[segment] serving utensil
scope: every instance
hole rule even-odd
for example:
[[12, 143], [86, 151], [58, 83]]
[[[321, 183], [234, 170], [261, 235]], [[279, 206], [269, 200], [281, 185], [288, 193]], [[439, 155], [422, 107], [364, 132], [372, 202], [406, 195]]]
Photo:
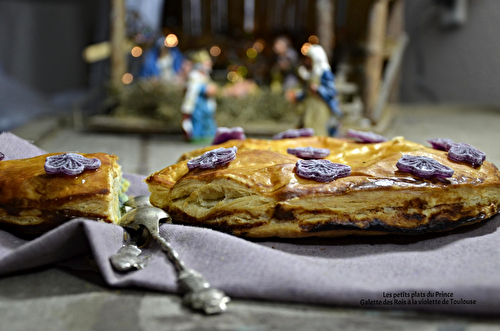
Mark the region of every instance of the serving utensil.
[[201, 274], [194, 270], [187, 267], [184, 262], [180, 259], [179, 255], [169, 242], [160, 236], [159, 231], [159, 225], [161, 220], [167, 220], [171, 218], [166, 212], [159, 208], [153, 207], [149, 202], [149, 196], [138, 196], [127, 201], [124, 205], [126, 212], [121, 219], [121, 225], [138, 231], [142, 227], [148, 230], [150, 236], [158, 242], [167, 256], [173, 263], [177, 272], [177, 280], [180, 286], [185, 292], [183, 299], [184, 303], [194, 309], [202, 310], [207, 314], [214, 314], [221, 313], [227, 310], [227, 304], [231, 299], [222, 291], [211, 287], [209, 283]]
[[143, 269], [145, 266], [144, 260], [139, 256], [143, 251], [134, 243], [126, 243], [120, 248], [118, 252], [110, 257], [110, 261], [114, 269], [118, 271], [123, 272], [128, 271], [134, 269]]

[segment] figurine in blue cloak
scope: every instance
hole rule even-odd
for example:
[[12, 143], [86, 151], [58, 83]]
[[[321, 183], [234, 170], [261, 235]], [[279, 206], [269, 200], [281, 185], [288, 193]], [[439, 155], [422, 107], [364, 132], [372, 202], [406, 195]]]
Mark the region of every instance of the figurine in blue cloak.
[[316, 135], [329, 136], [336, 136], [338, 129], [338, 119], [342, 117], [342, 112], [336, 99], [337, 93], [334, 82], [335, 77], [330, 67], [326, 53], [321, 45], [311, 45], [305, 55], [312, 60], [312, 68], [309, 72], [305, 67], [300, 67], [298, 71], [300, 77], [307, 82], [308, 88], [304, 90], [290, 92], [287, 96], [292, 101], [302, 102], [304, 108], [302, 122], [302, 126], [308, 128], [313, 128]]
[[186, 90], [181, 108], [183, 116], [182, 127], [187, 139], [192, 142], [205, 142], [213, 140], [217, 127], [215, 120], [216, 103], [215, 96], [217, 92], [217, 87], [211, 79], [210, 75], [213, 63], [211, 58], [207, 51], [203, 50], [194, 54], [192, 58], [193, 64], [193, 68], [189, 74], [186, 86]]
[[161, 37], [156, 42], [155, 46], [146, 51], [144, 55], [144, 59], [139, 74], [139, 78], [153, 79], [157, 79], [165, 83], [176, 83], [178, 76], [181, 72], [184, 60], [184, 56], [180, 50], [176, 47], [167, 47], [165, 44], [165, 37]]

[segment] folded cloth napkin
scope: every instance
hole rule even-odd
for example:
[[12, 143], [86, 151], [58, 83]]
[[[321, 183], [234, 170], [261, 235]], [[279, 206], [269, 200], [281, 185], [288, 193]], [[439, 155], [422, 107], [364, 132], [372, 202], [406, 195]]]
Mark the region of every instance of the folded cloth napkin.
[[[173, 246], [188, 266], [202, 273], [212, 285], [234, 298], [257, 299], [383, 309], [415, 309], [429, 311], [477, 314], [500, 315], [500, 216], [479, 224], [440, 234], [421, 236], [354, 237], [326, 239], [250, 241], [208, 229], [168, 224], [162, 225], [160, 232]], [[124, 273], [115, 272], [108, 259], [123, 245], [123, 228], [78, 217], [35, 239], [25, 240], [0, 230], [0, 276], [43, 265], [56, 263], [91, 253], [105, 281], [112, 287], [133, 287], [169, 292], [178, 292], [174, 267], [154, 241], [143, 253], [148, 256], [146, 269]], [[30, 157], [44, 153], [39, 148], [9, 133], [2, 133], [0, 137], [0, 151], [9, 159]], [[130, 194], [148, 194], [141, 176], [126, 174], [131, 183]]]

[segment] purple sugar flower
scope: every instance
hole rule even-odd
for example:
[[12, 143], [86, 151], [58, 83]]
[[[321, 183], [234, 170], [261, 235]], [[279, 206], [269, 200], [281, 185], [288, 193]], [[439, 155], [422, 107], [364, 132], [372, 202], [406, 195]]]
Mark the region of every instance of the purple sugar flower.
[[310, 128], [303, 128], [299, 129], [290, 129], [279, 133], [273, 136], [273, 140], [277, 140], [290, 138], [305, 137], [309, 137], [314, 135], [314, 129]]
[[378, 134], [372, 132], [356, 131], [358, 130], [349, 129], [346, 134], [350, 137], [358, 139], [360, 142], [367, 143], [380, 143], [388, 140], [387, 138]]
[[187, 162], [187, 166], [190, 171], [196, 168], [205, 169], [215, 168], [215, 167], [226, 164], [235, 159], [236, 157], [237, 147], [231, 147], [229, 148], [219, 148], [206, 152], [200, 156], [192, 159]]
[[454, 143], [453, 140], [446, 138], [434, 138], [432, 139], [428, 139], [427, 141], [431, 144], [434, 149], [446, 151], [449, 147], [450, 145]]
[[101, 161], [96, 158], [87, 158], [79, 154], [73, 153], [58, 154], [60, 155], [48, 156], [46, 159], [44, 167], [45, 171], [49, 174], [63, 174], [71, 176], [75, 175], [80, 174], [85, 170], [89, 170], [98, 169], [101, 165]]
[[454, 143], [449, 146], [448, 151], [448, 159], [458, 162], [465, 162], [470, 164], [474, 167], [482, 164], [486, 158], [486, 154], [483, 152], [468, 144], [464, 143]]
[[328, 149], [309, 147], [311, 146], [307, 147], [288, 148], [287, 153], [291, 154], [303, 159], [321, 159], [329, 155], [330, 154], [330, 150]]
[[424, 178], [436, 177], [440, 177], [444, 178], [453, 176], [454, 170], [446, 166], [431, 158], [424, 156], [407, 155], [403, 155], [398, 161], [396, 165], [400, 171], [408, 172], [416, 176]]
[[322, 182], [329, 182], [335, 180], [333, 179], [349, 176], [351, 172], [351, 167], [343, 164], [334, 163], [328, 160], [298, 160], [296, 164], [296, 171], [297, 175], [303, 178], [316, 180]]
[[215, 145], [220, 144], [233, 139], [244, 140], [246, 137], [243, 128], [239, 127], [228, 128], [226, 127], [218, 127], [213, 141], [211, 145]]
[[375, 143], [384, 142], [388, 140], [387, 138], [381, 135], [376, 134], [372, 132], [366, 132], [349, 129], [347, 133], [348, 136], [354, 138], [358, 139], [360, 142], [367, 143]]

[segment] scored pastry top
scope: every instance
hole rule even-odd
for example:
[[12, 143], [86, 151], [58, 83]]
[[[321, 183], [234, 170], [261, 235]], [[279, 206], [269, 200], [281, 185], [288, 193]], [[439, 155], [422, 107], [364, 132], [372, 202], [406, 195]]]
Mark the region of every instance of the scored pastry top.
[[87, 158], [100, 160], [101, 164], [97, 169], [86, 170], [80, 174], [72, 176], [61, 174], [48, 174], [44, 168], [44, 165], [47, 157], [62, 154], [60, 153], [52, 153], [25, 159], [2, 161], [0, 163], [0, 205], [6, 205], [13, 206], [17, 200], [21, 205], [15, 207], [33, 207], [44, 206], [46, 209], [48, 204], [60, 205], [71, 199], [99, 194], [110, 194], [110, 172], [115, 171], [113, 167], [119, 167], [116, 162], [118, 158], [114, 155], [110, 155], [105, 153], [97, 153], [89, 154], [81, 153], [81, 155]]
[[[298, 191], [334, 194], [340, 194], [340, 191], [392, 186], [402, 188], [427, 186], [434, 187], [461, 184], [500, 184], [498, 169], [492, 164], [486, 161], [481, 167], [472, 167], [468, 164], [449, 160], [446, 151], [441, 151], [397, 137], [389, 141], [377, 143], [358, 143], [351, 140], [315, 136], [280, 140], [263, 140], [257, 139], [231, 140], [219, 145], [194, 150], [183, 155], [180, 162], [157, 172], [148, 177], [146, 183], [171, 187], [179, 181], [195, 178], [208, 182], [214, 178], [226, 177], [231, 180], [235, 180], [262, 193], [275, 191], [286, 186], [296, 190], [295, 194], [302, 195]], [[319, 182], [297, 176], [295, 168], [299, 158], [287, 153], [287, 149], [306, 146], [330, 149], [331, 153], [325, 159], [335, 163], [351, 166], [351, 173], [348, 177], [339, 178], [327, 183]], [[441, 164], [454, 170], [453, 176], [447, 179], [431, 178], [420, 178], [409, 173], [399, 170], [397, 166], [398, 160], [404, 155], [422, 156], [434, 159]], [[197, 157], [210, 150], [223, 147], [228, 148], [233, 146], [237, 147], [238, 151], [234, 160], [223, 166], [205, 170], [189, 170], [186, 164], [187, 160]]]

